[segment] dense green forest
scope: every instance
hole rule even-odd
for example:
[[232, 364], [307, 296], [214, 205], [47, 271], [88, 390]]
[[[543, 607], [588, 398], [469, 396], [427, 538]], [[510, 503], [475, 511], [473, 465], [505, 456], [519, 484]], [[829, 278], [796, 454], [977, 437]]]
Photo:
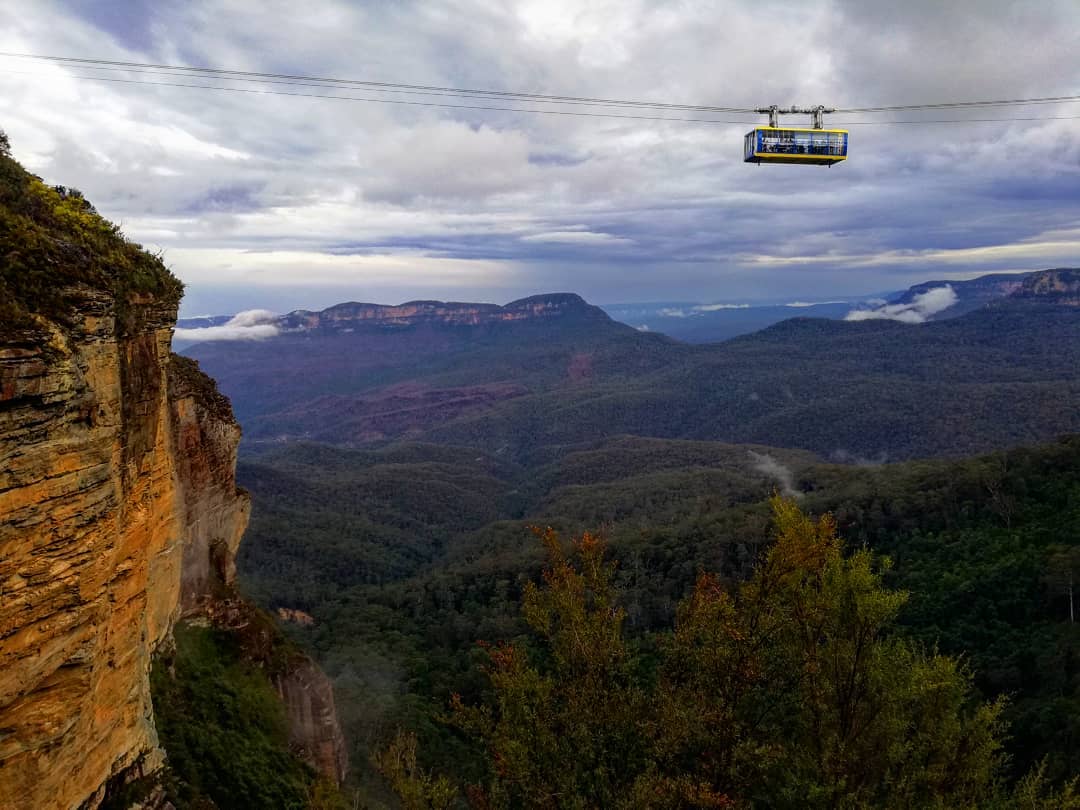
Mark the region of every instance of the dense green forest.
[[747, 578], [770, 545], [769, 496], [775, 488], [787, 489], [809, 514], [833, 513], [846, 548], [889, 555], [894, 565], [882, 574], [884, 586], [911, 592], [889, 633], [945, 655], [961, 656], [982, 699], [1007, 698], [1000, 718], [1007, 724], [1005, 774], [1016, 780], [1045, 759], [1045, 776], [1056, 784], [1080, 770], [1076, 731], [1079, 639], [1070, 618], [1068, 585], [1080, 536], [1080, 439], [957, 461], [935, 460], [871, 466], [827, 464], [805, 452], [688, 441], [617, 437], [528, 468], [473, 449], [413, 444], [368, 451], [289, 443], [246, 458], [239, 475], [255, 496], [253, 522], [239, 559], [243, 583], [264, 605], [302, 609], [316, 619], [312, 627], [290, 626], [290, 632], [316, 654], [333, 677], [359, 785], [377, 785], [369, 758], [403, 728], [417, 735], [420, 766], [454, 774], [461, 784], [484, 778], [482, 751], [444, 719], [453, 694], [471, 706], [491, 696], [483, 642], [496, 644], [537, 638], [520, 611], [528, 587], [540, 579], [546, 552], [528, 526], [552, 526], [568, 535], [598, 529], [607, 545], [628, 645], [648, 650], [655, 634], [669, 631], [700, 573], [712, 572], [726, 589]]
[[[534, 650], [542, 640], [520, 611], [531, 585], [540, 580], [546, 552], [529, 527], [551, 527], [567, 536], [598, 532], [616, 566], [613, 583], [628, 646], [650, 661], [703, 571], [730, 591], [751, 576], [771, 547], [769, 497], [778, 490], [813, 515], [832, 513], [847, 548], [892, 557], [882, 586], [911, 593], [884, 634], [959, 661], [980, 698], [1001, 703], [1005, 757], [994, 771], [1015, 782], [1038, 766], [1053, 785], [1080, 771], [1074, 723], [1076, 643], [1068, 606], [1080, 493], [1080, 446], [1075, 438], [1031, 450], [1023, 447], [1080, 430], [1080, 324], [1075, 307], [1033, 287], [946, 320], [923, 324], [792, 319], [722, 344], [691, 346], [629, 329], [571, 295], [560, 318], [459, 326], [429, 322], [392, 328], [334, 319], [312, 330], [291, 329], [264, 343], [202, 345], [189, 350], [232, 398], [246, 431], [238, 477], [254, 496], [253, 518], [239, 561], [243, 584], [266, 608], [307, 613], [314, 621], [288, 630], [332, 675], [352, 753], [353, 777], [375, 807], [386, 786], [371, 758], [395, 739], [404, 771], [452, 774], [458, 786], [484, 782], [484, 751], [445, 718], [453, 696], [474, 707], [493, 697], [484, 644], [521, 643]], [[1055, 280], [1071, 290], [1074, 270]]]
[[[470, 805], [488, 808], [737, 808], [1077, 807], [1080, 802], [1071, 779], [1059, 793], [1050, 786], [1042, 763], [1010, 790], [1002, 781], [1002, 701], [979, 703], [964, 664], [889, 631], [909, 594], [882, 585], [890, 561], [864, 549], [845, 556], [831, 515], [813, 521], [790, 499], [772, 498], [775, 540], [746, 581], [725, 587], [717, 577], [703, 572], [678, 608], [674, 630], [650, 635], [646, 645], [622, 632], [626, 617], [602, 539], [585, 532], [567, 549], [553, 529], [541, 533], [548, 555], [541, 584], [527, 584], [521, 608], [533, 637], [488, 648], [487, 676], [493, 692], [475, 706], [453, 695], [447, 722], [481, 744], [486, 765], [479, 782], [466, 786]], [[434, 777], [416, 762], [416, 736], [401, 732], [374, 760], [409, 809], [452, 807], [456, 789], [450, 776]]]

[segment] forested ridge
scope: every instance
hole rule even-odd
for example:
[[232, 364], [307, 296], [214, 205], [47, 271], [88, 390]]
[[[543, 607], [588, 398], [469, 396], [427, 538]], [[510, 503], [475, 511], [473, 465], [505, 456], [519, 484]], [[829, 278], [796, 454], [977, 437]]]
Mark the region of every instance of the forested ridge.
[[[1060, 302], [1052, 296], [1007, 297], [954, 318], [919, 325], [883, 320], [848, 322], [798, 317], [723, 343], [691, 346], [615, 323], [580, 301], [581, 317], [475, 327], [422, 325], [390, 328], [359, 324], [347, 331], [286, 333], [265, 341], [206, 344], [188, 349], [231, 399], [249, 442], [314, 441], [361, 447], [405, 440], [473, 447], [532, 467], [617, 434], [805, 448], [828, 458], [885, 461], [942, 456], [957, 457], [1051, 439], [1080, 428], [1080, 313], [1065, 293]], [[1077, 271], [1047, 271], [1032, 278], [1059, 273], [1076, 284]]]

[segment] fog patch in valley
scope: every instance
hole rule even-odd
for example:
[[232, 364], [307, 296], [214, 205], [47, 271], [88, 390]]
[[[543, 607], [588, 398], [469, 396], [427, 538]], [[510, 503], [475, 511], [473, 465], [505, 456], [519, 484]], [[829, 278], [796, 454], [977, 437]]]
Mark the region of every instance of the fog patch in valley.
[[845, 321], [857, 321], [877, 319], [887, 319], [913, 324], [923, 323], [934, 315], [944, 311], [957, 303], [958, 298], [957, 294], [951, 285], [945, 285], [915, 295], [910, 302], [903, 303], [885, 304], [877, 308], [868, 310], [858, 309], [850, 311], [845, 317]]
[[749, 455], [752, 461], [754, 470], [774, 480], [778, 485], [781, 494], [787, 497], [798, 498], [803, 497], [803, 493], [794, 486], [794, 472], [767, 453], [758, 453], [754, 451], [749, 451]]
[[196, 342], [244, 340], [257, 340], [273, 337], [279, 334], [279, 329], [276, 323], [278, 317], [276, 313], [261, 308], [240, 312], [223, 325], [198, 328], [175, 328], [174, 337], [177, 341]]

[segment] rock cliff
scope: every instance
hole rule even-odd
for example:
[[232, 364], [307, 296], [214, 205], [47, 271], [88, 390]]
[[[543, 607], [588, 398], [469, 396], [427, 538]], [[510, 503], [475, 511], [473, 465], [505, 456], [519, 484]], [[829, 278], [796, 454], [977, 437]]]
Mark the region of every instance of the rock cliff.
[[1011, 295], [1014, 299], [1055, 304], [1059, 306], [1080, 307], [1080, 268], [1058, 268], [1029, 275], [1019, 289]]
[[[48, 188], [0, 152], [0, 808], [95, 808], [109, 785], [155, 770], [163, 761], [154, 724], [148, 676], [152, 657], [182, 615], [205, 611], [231, 589], [236, 548], [247, 523], [250, 499], [235, 484], [236, 449], [241, 435], [228, 402], [193, 362], [169, 353], [181, 286], [159, 262], [124, 239], [75, 192]], [[300, 735], [307, 726], [310, 750], [324, 748], [337, 730], [328, 682], [313, 666], [296, 677], [321, 693], [330, 720], [314, 730], [307, 707], [293, 721]], [[327, 771], [340, 778], [340, 764]]]
[[140, 329], [118, 334], [108, 294], [86, 290], [83, 305], [66, 325], [41, 321], [40, 339], [29, 345], [0, 347], [0, 695], [0, 807], [68, 808], [95, 802], [109, 777], [133, 766], [152, 770], [161, 760], [153, 724], [148, 678], [151, 657], [185, 607], [193, 607], [210, 594], [213, 570], [222, 586], [232, 578], [231, 559], [247, 521], [249, 501], [235, 486], [234, 468], [239, 429], [226, 410], [216, 410], [173, 369], [169, 349], [174, 309], [150, 299], [133, 303]]

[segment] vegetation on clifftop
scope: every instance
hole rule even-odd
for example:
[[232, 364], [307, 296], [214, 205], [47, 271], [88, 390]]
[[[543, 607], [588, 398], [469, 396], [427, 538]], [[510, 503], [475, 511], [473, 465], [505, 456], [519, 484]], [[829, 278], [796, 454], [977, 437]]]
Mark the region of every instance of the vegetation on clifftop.
[[120, 332], [132, 331], [130, 303], [140, 295], [149, 295], [166, 306], [177, 306], [184, 287], [160, 259], [124, 237], [117, 226], [100, 216], [78, 190], [49, 186], [27, 171], [11, 156], [7, 138], [0, 132], [0, 335], [9, 335], [34, 326], [34, 314], [65, 321], [78, 297], [79, 285], [111, 294]]

